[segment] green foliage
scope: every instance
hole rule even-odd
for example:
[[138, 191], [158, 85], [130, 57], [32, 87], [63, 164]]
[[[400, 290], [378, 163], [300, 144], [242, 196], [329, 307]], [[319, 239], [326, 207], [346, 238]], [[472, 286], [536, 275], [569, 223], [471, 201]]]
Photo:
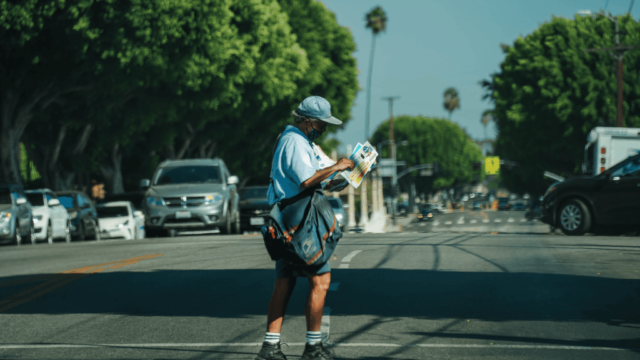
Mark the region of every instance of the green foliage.
[[449, 120], [452, 114], [456, 109], [460, 109], [460, 100], [458, 92], [455, 88], [452, 87], [445, 90], [443, 94], [444, 99], [443, 106], [446, 111], [449, 112]]
[[366, 24], [365, 27], [371, 29], [374, 35], [375, 35], [386, 30], [387, 16], [383, 9], [379, 5], [366, 14], [365, 17]]
[[[407, 167], [439, 161], [442, 173], [437, 176], [425, 177], [417, 176], [418, 172], [413, 173], [418, 193], [423, 192], [427, 193], [440, 188], [453, 186], [473, 181], [482, 178], [478, 171], [473, 171], [473, 163], [482, 161], [482, 154], [480, 149], [458, 125], [444, 119], [419, 116], [398, 116], [394, 121], [395, 138], [397, 142], [407, 140], [409, 146], [397, 146], [397, 160], [406, 161]], [[376, 129], [371, 142], [374, 146], [389, 138], [389, 122], [385, 121]], [[390, 146], [384, 146], [379, 152], [382, 158], [390, 158]]]
[[[498, 131], [497, 154], [503, 158], [518, 162], [519, 166], [501, 171], [506, 186], [517, 193], [541, 194], [549, 184], [543, 181], [542, 173], [546, 170], [565, 175], [576, 174], [583, 159], [583, 151], [588, 132], [595, 126], [615, 126], [617, 93], [614, 61], [608, 52], [597, 52], [585, 53], [583, 49], [610, 47], [615, 44], [614, 24], [604, 17], [578, 17], [574, 20], [555, 18], [542, 25], [530, 35], [518, 38], [512, 46], [502, 46], [506, 56], [498, 72], [492, 75], [491, 79], [482, 82], [495, 106], [494, 117]], [[640, 50], [627, 52], [624, 61], [624, 114], [625, 126], [640, 127]], [[629, 15], [620, 18], [620, 29], [628, 34], [619, 36], [621, 44], [628, 45], [640, 44], [640, 25]]]

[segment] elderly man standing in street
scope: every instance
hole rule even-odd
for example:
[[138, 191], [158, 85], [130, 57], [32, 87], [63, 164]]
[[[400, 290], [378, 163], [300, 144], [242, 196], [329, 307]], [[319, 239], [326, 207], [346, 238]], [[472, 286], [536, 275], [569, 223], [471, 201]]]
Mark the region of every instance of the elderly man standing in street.
[[[268, 191], [269, 203], [273, 205], [285, 199], [289, 199], [299, 194], [306, 189], [316, 186], [336, 172], [354, 168], [354, 162], [348, 159], [341, 159], [333, 166], [320, 170], [311, 142], [323, 134], [328, 124], [339, 125], [343, 123], [331, 115], [331, 108], [328, 101], [318, 96], [312, 96], [305, 99], [293, 113], [294, 125], [288, 125], [280, 137], [274, 153], [271, 172], [271, 184]], [[330, 268], [328, 263], [313, 267], [296, 268], [281, 258], [276, 263], [276, 279], [274, 289], [268, 309], [267, 330], [262, 348], [255, 360], [286, 360], [286, 356], [282, 353], [280, 343], [280, 334], [288, 302], [295, 286], [297, 277], [307, 277], [309, 282], [309, 291], [306, 307], [307, 341], [301, 360], [330, 360], [332, 356], [322, 343], [321, 332], [321, 322], [326, 295], [331, 281]], [[346, 185], [343, 181], [332, 180], [327, 187], [328, 190], [338, 190]]]

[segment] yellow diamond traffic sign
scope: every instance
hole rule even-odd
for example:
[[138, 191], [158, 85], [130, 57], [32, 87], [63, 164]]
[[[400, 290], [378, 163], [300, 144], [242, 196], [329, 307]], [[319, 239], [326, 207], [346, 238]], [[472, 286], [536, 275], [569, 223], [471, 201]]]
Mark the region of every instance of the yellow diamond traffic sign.
[[491, 156], [493, 157], [486, 157], [485, 160], [485, 174], [488, 175], [495, 175], [499, 172], [500, 168], [500, 158], [496, 156]]

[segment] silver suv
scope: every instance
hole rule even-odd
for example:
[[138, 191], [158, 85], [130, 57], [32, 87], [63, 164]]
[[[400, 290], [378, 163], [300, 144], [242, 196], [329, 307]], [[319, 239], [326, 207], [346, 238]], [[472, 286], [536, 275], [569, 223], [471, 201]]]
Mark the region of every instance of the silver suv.
[[141, 181], [141, 187], [146, 189], [144, 204], [145, 220], [145, 229], [148, 234], [157, 234], [164, 231], [173, 237], [181, 230], [204, 230], [217, 228], [224, 233], [240, 233], [239, 196], [237, 190], [238, 177], [230, 175], [229, 171], [223, 161], [219, 159], [191, 159], [187, 160], [171, 160], [165, 161], [158, 166], [151, 180], [146, 179]]

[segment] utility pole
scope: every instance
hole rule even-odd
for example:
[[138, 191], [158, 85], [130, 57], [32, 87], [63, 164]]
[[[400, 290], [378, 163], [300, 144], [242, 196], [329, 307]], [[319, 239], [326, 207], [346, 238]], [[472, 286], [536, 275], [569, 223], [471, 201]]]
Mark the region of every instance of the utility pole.
[[397, 194], [395, 193], [397, 185], [397, 170], [396, 147], [394, 139], [394, 129], [393, 106], [393, 101], [399, 99], [399, 96], [389, 96], [382, 99], [389, 102], [389, 137], [391, 152], [391, 157], [393, 160], [392, 178], [391, 185], [391, 190], [392, 200], [391, 204], [392, 208], [392, 216], [393, 226], [397, 225]]
[[[616, 47], [604, 48], [585, 49], [584, 52], [591, 52], [608, 51], [617, 62], [617, 97], [618, 95], [617, 104], [617, 127], [623, 127], [623, 84], [624, 86], [623, 77], [623, 58], [625, 53], [630, 50], [640, 48], [640, 46], [628, 46], [620, 45], [619, 38], [619, 34], [626, 34], [626, 32], [619, 32], [619, 20], [617, 17], [613, 18], [606, 15], [597, 13], [596, 15], [603, 16], [607, 18], [615, 24], [615, 37]], [[590, 15], [590, 11], [586, 13]], [[633, 7], [633, 1], [631, 5]]]

